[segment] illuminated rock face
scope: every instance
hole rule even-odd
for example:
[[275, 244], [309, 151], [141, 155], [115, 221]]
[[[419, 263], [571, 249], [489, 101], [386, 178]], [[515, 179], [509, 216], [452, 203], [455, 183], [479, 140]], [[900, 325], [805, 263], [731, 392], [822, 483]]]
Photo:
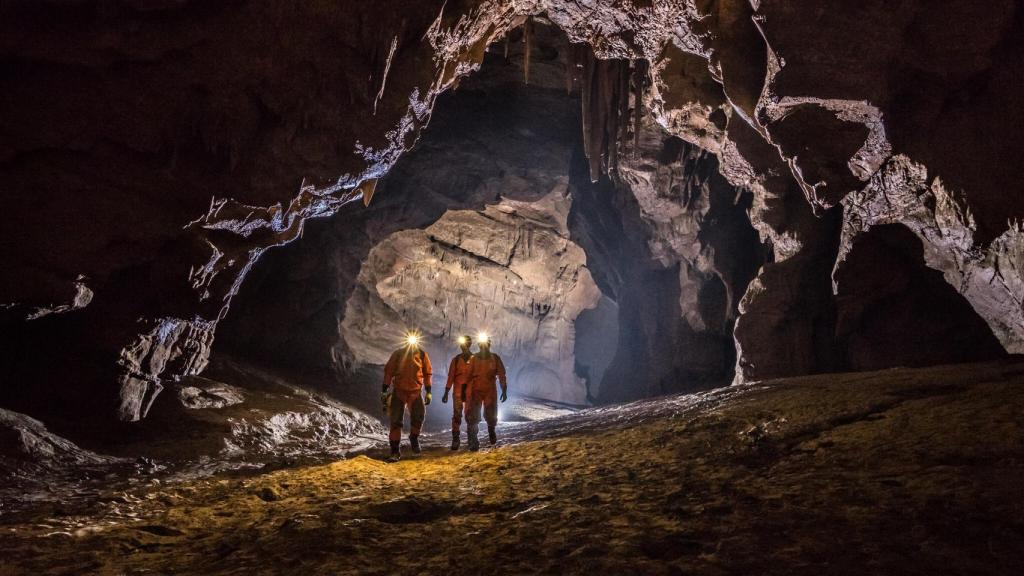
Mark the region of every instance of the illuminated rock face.
[[446, 378], [447, 359], [455, 353], [455, 337], [484, 331], [493, 337], [492, 349], [503, 357], [515, 393], [574, 404], [586, 403], [585, 384], [574, 374], [574, 321], [583, 310], [596, 306], [601, 294], [591, 277], [583, 250], [568, 239], [567, 217], [571, 203], [564, 181], [543, 198], [534, 202], [506, 200], [480, 211], [450, 211], [424, 230], [397, 232], [372, 249], [357, 279], [358, 285], [348, 301], [341, 330], [356, 363], [384, 364], [407, 330], [419, 330], [425, 341], [424, 347], [435, 360], [435, 378]]

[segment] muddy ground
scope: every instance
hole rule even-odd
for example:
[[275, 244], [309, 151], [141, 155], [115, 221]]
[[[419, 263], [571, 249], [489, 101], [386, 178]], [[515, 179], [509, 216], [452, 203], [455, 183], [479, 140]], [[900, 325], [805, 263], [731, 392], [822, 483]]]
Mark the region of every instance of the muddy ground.
[[1020, 574], [1024, 563], [1024, 362], [999, 363], [800, 378], [760, 383], [583, 412], [546, 421], [504, 426], [500, 446], [479, 453], [449, 452], [438, 434], [423, 456], [388, 465], [378, 451], [327, 464], [142, 486], [87, 502], [41, 505], [0, 516], [1, 574], [838, 574]]

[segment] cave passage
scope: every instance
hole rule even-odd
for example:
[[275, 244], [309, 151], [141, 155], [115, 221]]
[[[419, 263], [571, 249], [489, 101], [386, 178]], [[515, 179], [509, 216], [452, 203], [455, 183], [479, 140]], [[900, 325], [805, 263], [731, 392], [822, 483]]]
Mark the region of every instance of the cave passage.
[[[612, 132], [641, 131], [622, 142], [623, 156], [597, 173], [586, 155], [582, 97], [600, 98], [580, 86], [589, 62], [556, 26], [531, 22], [529, 83], [523, 27], [487, 50], [481, 70], [439, 99], [430, 124], [417, 143], [380, 182], [367, 209], [352, 207], [341, 217], [311, 224], [301, 241], [269, 255], [242, 290], [220, 332], [216, 349], [255, 363], [308, 376], [320, 373], [326, 392], [369, 411], [376, 409], [375, 389], [384, 363], [410, 330], [417, 332], [433, 363], [435, 384], [443, 385], [458, 335], [491, 334], [508, 371], [512, 401], [500, 408], [502, 421], [524, 420], [590, 404], [627, 400], [730, 383], [736, 356], [731, 331], [739, 299], [760, 264], [763, 250], [745, 212], [750, 199], [724, 183], [712, 158], [653, 125], [636, 123], [626, 101], [620, 104], [629, 123]], [[430, 406], [427, 427], [448, 426], [447, 407]], [[616, 60], [615, 66], [629, 70], [629, 62]], [[608, 162], [606, 151], [591, 154]], [[632, 89], [617, 95], [628, 100]]]
[[[0, 249], [0, 574], [477, 574], [817, 574], [1019, 574], [1024, 555], [1024, 203], [1016, 159], [1024, 153], [1024, 4], [1012, 0], [868, 2], [607, 2], [484, 0], [394, 2], [12, 0], [0, 2], [0, 183], [5, 224]], [[455, 374], [468, 379], [457, 401], [444, 388]], [[455, 357], [462, 336], [474, 340], [472, 359]], [[431, 359], [432, 391], [421, 373]]]

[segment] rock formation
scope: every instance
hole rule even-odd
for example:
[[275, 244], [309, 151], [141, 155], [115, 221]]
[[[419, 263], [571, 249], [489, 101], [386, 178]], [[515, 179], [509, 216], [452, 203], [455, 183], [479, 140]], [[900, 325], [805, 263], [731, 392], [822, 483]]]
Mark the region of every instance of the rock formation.
[[482, 211], [451, 211], [424, 230], [400, 231], [372, 249], [357, 279], [357, 287], [348, 300], [341, 330], [356, 363], [383, 365], [409, 329], [418, 330], [425, 339], [425, 348], [435, 360], [435, 378], [446, 378], [446, 359], [453, 354], [456, 335], [483, 331], [492, 336], [494, 349], [501, 354], [516, 394], [574, 404], [586, 403], [585, 385], [574, 373], [575, 320], [582, 311], [596, 306], [601, 295], [587, 268], [584, 251], [568, 239], [567, 218], [571, 202], [564, 182], [540, 200], [530, 203], [507, 199]]
[[[304, 240], [268, 257], [226, 322], [220, 342], [233, 353], [320, 381], [323, 389], [375, 411], [380, 365], [413, 320], [395, 321], [396, 311], [413, 310], [410, 302], [388, 307], [374, 297], [375, 285], [352, 296], [359, 270], [370, 268], [371, 249], [402, 236], [398, 243], [410, 249], [427, 241], [416, 229], [448, 221], [459, 208], [479, 209], [503, 196], [535, 202], [553, 188], [564, 188], [567, 174], [573, 204], [567, 221], [570, 236], [580, 243], [605, 295], [599, 308], [580, 314], [586, 327], [573, 347], [571, 340], [558, 345], [562, 353], [533, 355], [535, 351], [552, 345], [520, 333], [520, 341], [499, 342], [499, 351], [522, 356], [513, 391], [572, 402], [622, 400], [728, 382], [735, 362], [731, 333], [739, 299], [747, 284], [762, 260], [756, 233], [747, 220], [748, 197], [718, 177], [715, 158], [670, 136], [650, 121], [620, 163], [618, 173], [596, 185], [590, 182], [590, 168], [581, 168], [583, 143], [579, 128], [581, 90], [564, 88], [564, 77], [579, 53], [555, 27], [536, 22], [531, 27], [533, 58], [530, 85], [523, 84], [523, 43], [514, 41], [489, 53], [480, 72], [464, 81], [457, 92], [441, 97], [430, 129], [383, 180], [373, 206], [326, 227], [311, 227]], [[429, 346], [432, 357], [445, 359], [455, 350], [448, 327], [427, 331], [447, 335]], [[506, 225], [493, 219], [475, 219], [475, 235], [502, 237]], [[400, 299], [413, 299], [433, 292], [432, 281], [406, 281], [411, 287]], [[512, 299], [505, 311], [488, 302], [486, 314], [520, 316]], [[558, 257], [533, 262], [553, 276], [562, 265]], [[360, 334], [340, 334], [353, 317], [364, 326]], [[567, 383], [573, 394], [553, 394], [558, 382]], [[571, 374], [574, 362], [576, 374], [587, 383], [585, 395]], [[445, 295], [445, 303], [465, 297], [466, 293]], [[420, 198], [412, 206], [403, 197]], [[601, 391], [607, 370], [609, 386]]]
[[[565, 186], [574, 144], [578, 139], [579, 105], [563, 88], [568, 41], [551, 26], [537, 26], [533, 33], [534, 54], [529, 85], [522, 83], [522, 42], [511, 42], [506, 53], [503, 45], [494, 46], [483, 72], [465, 79], [457, 90], [440, 99], [432, 122], [416, 146], [382, 180], [369, 208], [357, 207], [343, 218], [316, 222], [308, 228], [302, 240], [269, 255], [242, 290], [231, 315], [225, 320], [219, 348], [264, 365], [268, 364], [376, 413], [381, 358], [356, 357], [341, 328], [358, 276], [373, 249], [397, 233], [421, 230], [456, 210], [480, 210], [503, 199], [531, 203]], [[457, 349], [450, 337], [439, 344], [434, 357], [439, 369], [446, 368], [445, 359]], [[550, 272], [558, 271], [552, 261]], [[396, 345], [393, 337], [386, 346]]]
[[[652, 226], [673, 231], [654, 243], [660, 255], [681, 256], [676, 278], [690, 289], [664, 295], [680, 302], [682, 324], [727, 333], [732, 308], [716, 306], [718, 318], [692, 313], [693, 287], [709, 301], [738, 302], [734, 335], [738, 380], [852, 368], [839, 349], [851, 334], [836, 331], [842, 310], [846, 261], [856, 257], [858, 238], [879, 225], [901, 224], [921, 241], [923, 258], [969, 304], [1006, 351], [1021, 352], [1024, 340], [1021, 219], [1024, 205], [1014, 163], [1024, 146], [1018, 127], [1024, 122], [1024, 8], [1011, 0], [987, 2], [761, 2], [485, 0], [300, 5], [281, 1], [206, 4], [133, 2], [6, 2], [0, 9], [0, 176], [10, 230], [0, 247], [4, 405], [77, 418], [84, 412], [140, 420], [168, 380], [199, 373], [207, 366], [216, 328], [264, 252], [302, 237], [307, 222], [390, 192], [377, 184], [426, 127], [439, 94], [457, 85], [511, 34], [526, 41], [520, 71], [539, 82], [551, 77], [538, 62], [532, 17], [551, 23], [599, 61], [584, 60], [584, 74], [563, 75], [587, 96], [582, 119], [593, 180], [605, 169], [622, 182], [643, 183], [622, 152], [631, 135], [640, 147], [651, 124], [716, 156], [721, 176], [747, 195], [749, 219], [771, 256], [741, 298], [745, 267], [720, 262], [709, 238], [695, 259], [671, 243], [679, 221], [639, 188], [637, 198]], [[1002, 353], [985, 344], [974, 353]]]

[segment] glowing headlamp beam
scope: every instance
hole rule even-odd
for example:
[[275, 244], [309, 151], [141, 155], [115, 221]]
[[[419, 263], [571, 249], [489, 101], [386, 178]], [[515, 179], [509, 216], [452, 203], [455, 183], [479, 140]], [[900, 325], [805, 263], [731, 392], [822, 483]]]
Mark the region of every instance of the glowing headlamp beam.
[[411, 346], [417, 345], [419, 341], [418, 335], [411, 333], [406, 335], [406, 343]]
[[479, 343], [484, 344], [489, 343], [489, 338], [488, 334], [484, 332], [480, 332], [477, 336], [477, 339]]

